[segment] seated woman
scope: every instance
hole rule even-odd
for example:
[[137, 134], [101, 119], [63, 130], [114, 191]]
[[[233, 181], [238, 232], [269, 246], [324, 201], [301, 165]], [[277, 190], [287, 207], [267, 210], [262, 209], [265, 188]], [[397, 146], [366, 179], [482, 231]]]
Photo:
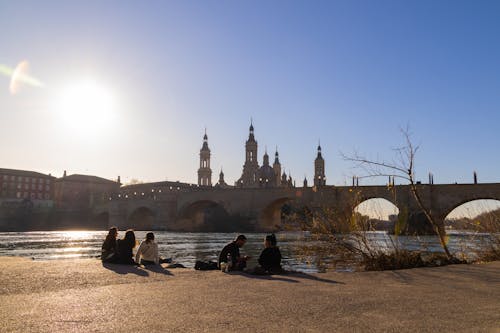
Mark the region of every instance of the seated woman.
[[118, 229], [115, 227], [111, 227], [102, 246], [101, 257], [102, 262], [106, 262], [110, 263], [118, 261], [117, 245], [117, 241]]
[[154, 241], [154, 233], [150, 232], [146, 234], [146, 240], [142, 241], [137, 251], [135, 258], [136, 263], [146, 265], [158, 265], [159, 263], [158, 245]]
[[127, 230], [123, 239], [119, 239], [117, 242], [118, 255], [119, 255], [118, 263], [123, 264], [135, 264], [133, 257], [133, 250], [136, 245], [136, 240], [135, 235], [132, 229]]
[[283, 272], [281, 265], [281, 261], [282, 257], [279, 248], [277, 244], [276, 236], [273, 234], [265, 237], [264, 244], [265, 248], [262, 252], [258, 260], [259, 266], [256, 267], [255, 272], [257, 274], [278, 274]]

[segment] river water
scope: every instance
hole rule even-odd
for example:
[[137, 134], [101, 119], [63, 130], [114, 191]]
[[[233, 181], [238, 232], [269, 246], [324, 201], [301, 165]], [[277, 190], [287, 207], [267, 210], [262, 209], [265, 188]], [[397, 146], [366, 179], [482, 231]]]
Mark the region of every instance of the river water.
[[[66, 259], [79, 258], [98, 258], [102, 243], [108, 231], [38, 231], [36, 232], [6, 232], [0, 233], [0, 256], [14, 256], [27, 257], [37, 260]], [[196, 260], [216, 260], [219, 252], [225, 244], [232, 240], [236, 234], [232, 233], [189, 233], [157, 231], [154, 237], [159, 246], [160, 256], [171, 259], [188, 267], [193, 267]], [[336, 254], [319, 255], [315, 249], [326, 248], [327, 244], [304, 232], [282, 232], [277, 234], [278, 242], [283, 258], [283, 264], [284, 268], [305, 272], [314, 272], [323, 271], [335, 262], [334, 270], [341, 271], [352, 271], [358, 268], [353, 262], [339, 263]], [[448, 245], [451, 251], [473, 257], [476, 251], [489, 246], [491, 237], [487, 234], [481, 234], [466, 232], [453, 232], [449, 234]], [[414, 237], [399, 236], [395, 241], [403, 248], [436, 252], [441, 252], [437, 237], [432, 236]], [[249, 233], [247, 242], [241, 250], [242, 254], [251, 256], [249, 267], [257, 264], [257, 259], [263, 247], [263, 241], [265, 234], [257, 233]], [[384, 248], [395, 239], [383, 232], [372, 232], [368, 234], [368, 239], [376, 246]], [[146, 231], [136, 231], [136, 238], [140, 240], [144, 239]], [[119, 237], [123, 236], [124, 232], [120, 231]]]

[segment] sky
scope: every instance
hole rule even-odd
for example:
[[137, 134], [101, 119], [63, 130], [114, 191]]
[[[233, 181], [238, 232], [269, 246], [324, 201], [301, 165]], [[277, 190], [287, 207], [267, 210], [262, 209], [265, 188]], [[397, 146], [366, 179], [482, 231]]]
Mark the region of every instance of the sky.
[[[0, 1], [0, 167], [31, 170], [62, 176], [63, 172], [95, 175], [111, 179], [150, 181], [176, 180], [195, 183], [203, 134], [206, 128], [212, 153], [213, 183], [222, 167], [227, 182], [231, 184], [241, 176], [250, 119], [253, 119], [261, 164], [265, 146], [272, 157], [277, 146], [283, 168], [301, 183], [305, 176], [311, 183], [316, 148], [320, 139], [325, 160], [327, 185], [351, 184], [351, 176], [364, 174], [340, 155], [359, 153], [375, 160], [391, 161], [395, 157], [393, 149], [405, 145], [400, 129], [409, 126], [412, 140], [420, 148], [415, 160], [417, 179], [426, 182], [428, 172], [434, 173], [434, 183], [470, 183], [476, 170], [480, 182], [499, 182], [500, 76], [500, 1], [490, 1], [209, 1]], [[387, 179], [362, 179], [362, 184], [383, 184]], [[12, 71], [21, 63], [19, 74], [13, 83]]]

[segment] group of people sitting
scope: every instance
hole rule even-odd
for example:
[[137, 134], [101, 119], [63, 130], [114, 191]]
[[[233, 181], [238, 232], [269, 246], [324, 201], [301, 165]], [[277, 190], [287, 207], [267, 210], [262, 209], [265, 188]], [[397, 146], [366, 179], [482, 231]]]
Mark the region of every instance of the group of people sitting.
[[[119, 230], [115, 227], [111, 227], [102, 245], [101, 260], [106, 263], [130, 264], [135, 265], [156, 265], [169, 261], [168, 259], [164, 259], [159, 256], [158, 247], [157, 243], [154, 241], [155, 237], [152, 232], [148, 232], [145, 239], [141, 242], [134, 256], [133, 251], [137, 244], [135, 234], [133, 230], [127, 230], [123, 239], [117, 239]], [[264, 249], [261, 253], [258, 259], [259, 265], [253, 269], [252, 273], [259, 274], [278, 274], [282, 272], [281, 263], [281, 254], [277, 242], [276, 236], [272, 234], [266, 236], [264, 240]], [[243, 247], [247, 240], [246, 235], [238, 235], [235, 240], [227, 244], [222, 250], [219, 256], [218, 264], [218, 268], [224, 267], [228, 270], [233, 271], [241, 271], [246, 270], [247, 262], [250, 256], [240, 256], [240, 248]]]
[[117, 239], [118, 233], [118, 229], [115, 227], [111, 227], [102, 246], [101, 259], [104, 262], [108, 263], [131, 264], [156, 265], [167, 261], [159, 257], [158, 246], [154, 239], [154, 234], [150, 232], [146, 234], [146, 238], [141, 242], [139, 247], [137, 250], [134, 258], [133, 250], [137, 244], [135, 234], [133, 230], [127, 230], [123, 239]]
[[[258, 274], [278, 274], [282, 272], [281, 261], [282, 257], [277, 242], [276, 235], [272, 234], [266, 236], [264, 240], [264, 249], [261, 253], [258, 259], [259, 265], [253, 269], [253, 273]], [[247, 239], [245, 235], [238, 235], [236, 239], [225, 246], [220, 253], [218, 262], [219, 268], [223, 265], [229, 264], [229, 270], [237, 271], [241, 271], [245, 270], [247, 261], [251, 257], [247, 256], [241, 256], [239, 250], [246, 243]]]

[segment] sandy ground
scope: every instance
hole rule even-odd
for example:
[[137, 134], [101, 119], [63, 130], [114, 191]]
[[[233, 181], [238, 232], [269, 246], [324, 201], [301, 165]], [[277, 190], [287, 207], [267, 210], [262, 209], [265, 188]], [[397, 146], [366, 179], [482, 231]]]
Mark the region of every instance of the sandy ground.
[[456, 265], [447, 267], [378, 272], [303, 274], [259, 277], [242, 274], [227, 274], [216, 271], [196, 271], [192, 269], [159, 269], [153, 270], [115, 265], [105, 267], [97, 260], [32, 261], [28, 259], [0, 257], [0, 332], [187, 332], [196, 331], [216, 332], [237, 331], [260, 332], [461, 332], [500, 332], [500, 262], [477, 265]]

